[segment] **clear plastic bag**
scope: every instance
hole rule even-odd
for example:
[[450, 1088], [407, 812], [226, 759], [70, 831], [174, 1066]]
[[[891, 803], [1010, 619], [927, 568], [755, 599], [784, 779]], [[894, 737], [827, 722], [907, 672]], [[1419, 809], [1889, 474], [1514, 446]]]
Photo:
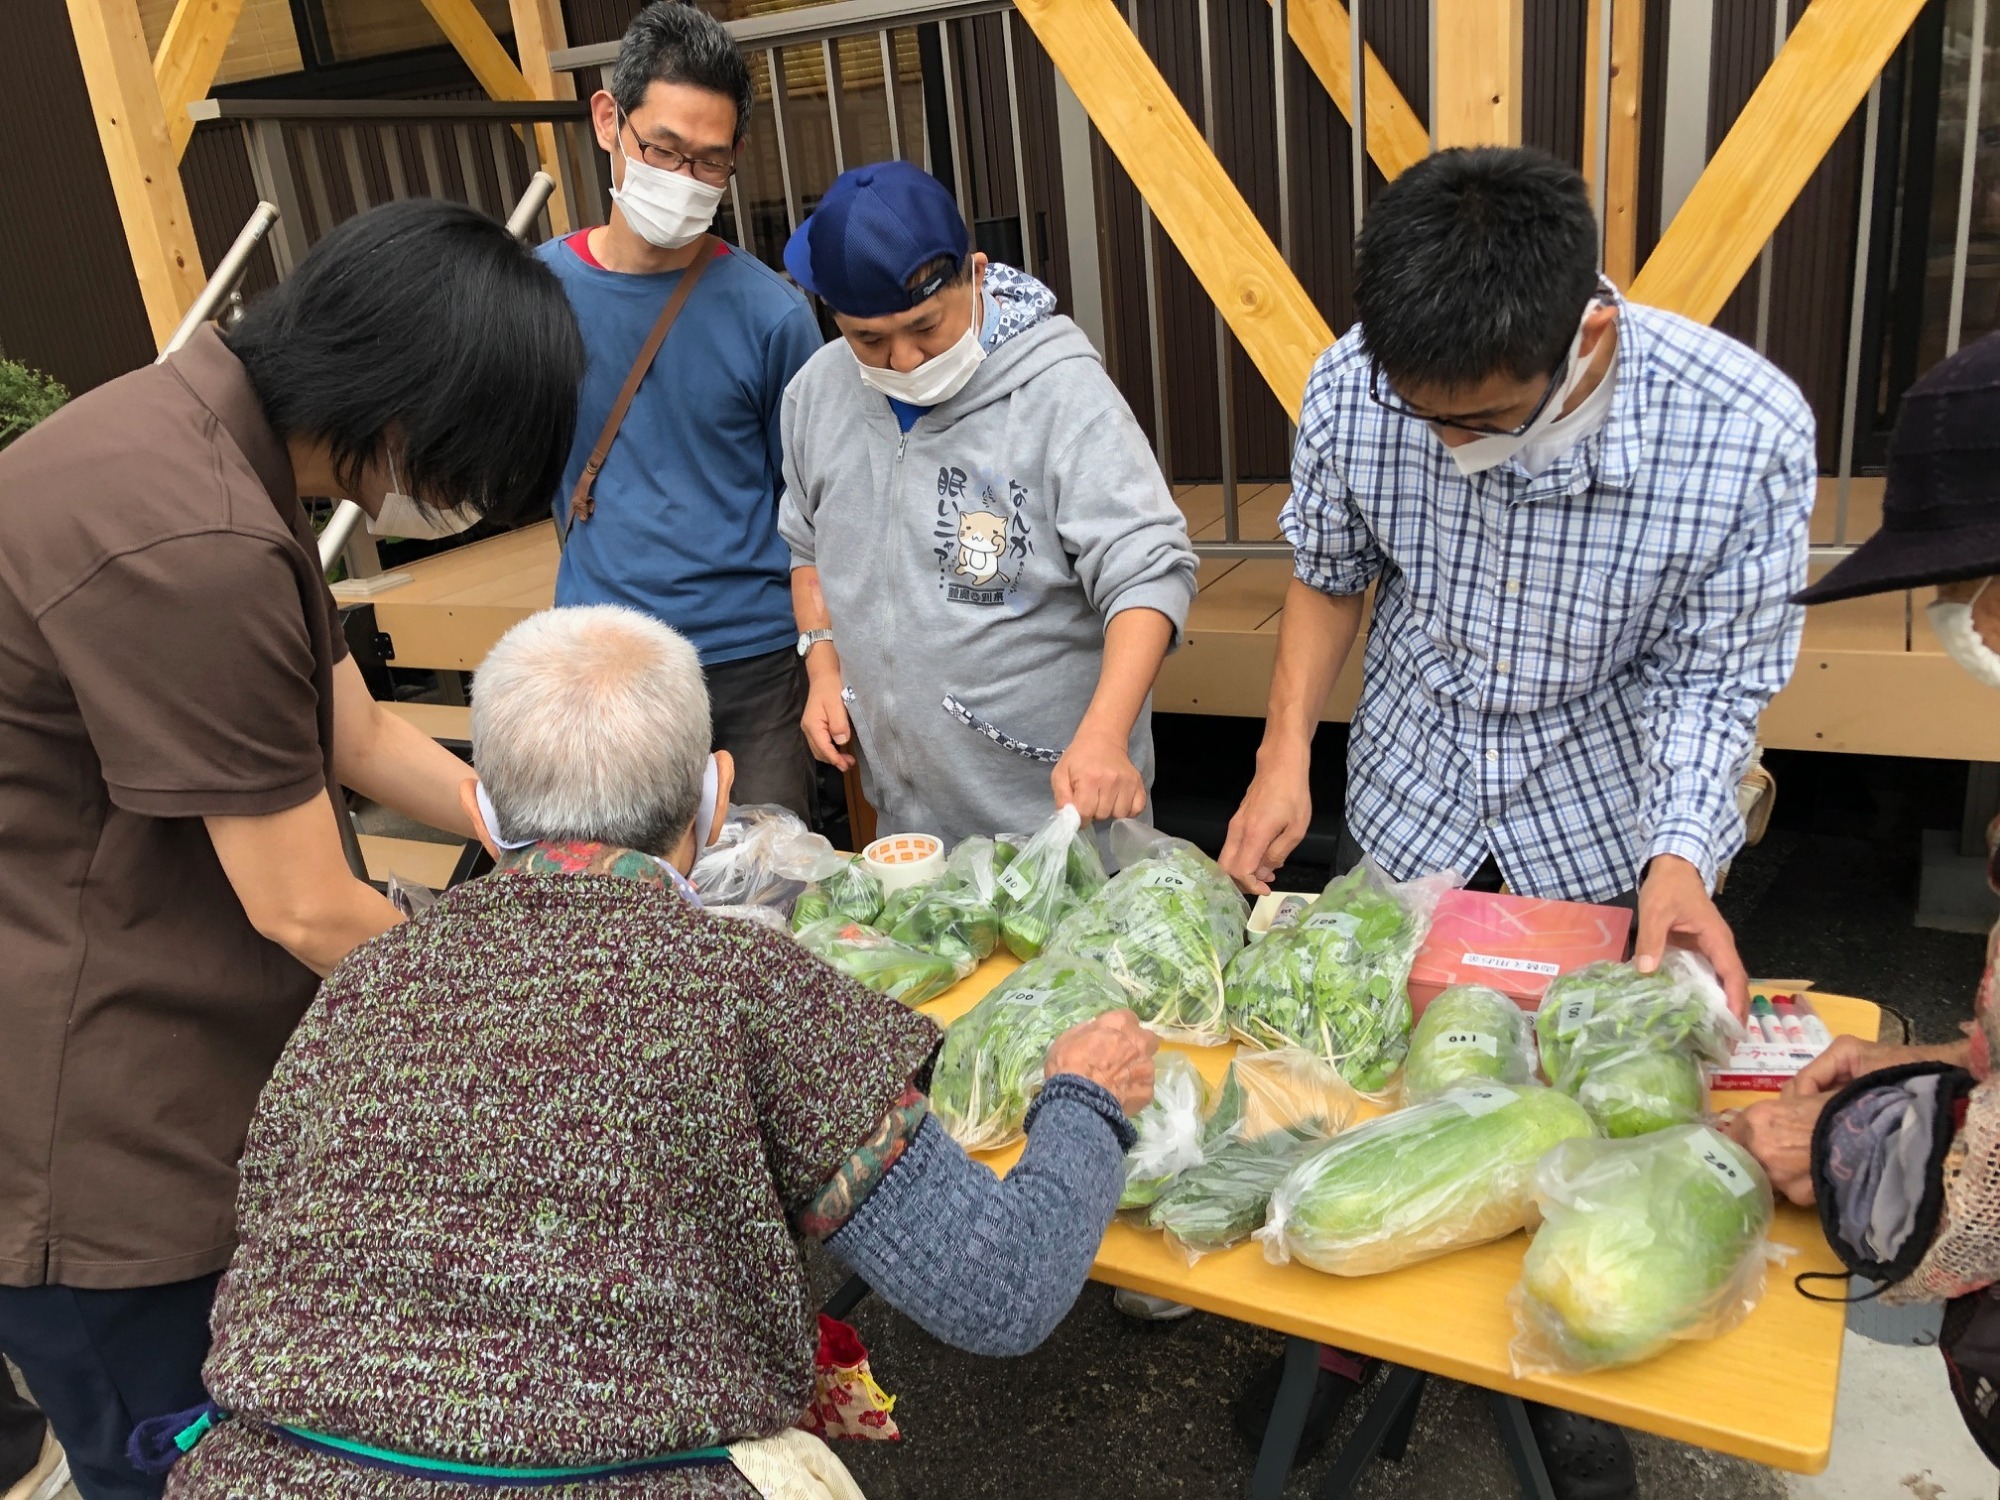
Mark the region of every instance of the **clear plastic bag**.
[[906, 946], [876, 928], [834, 917], [810, 925], [795, 933], [800, 945], [860, 984], [914, 1006], [940, 994], [971, 972], [975, 962], [968, 957], [962, 962]]
[[998, 940], [998, 916], [993, 905], [971, 886], [951, 880], [949, 873], [938, 880], [893, 893], [885, 905], [878, 924], [899, 942], [922, 951], [935, 953], [971, 968], [992, 954]]
[[1501, 1238], [1530, 1222], [1535, 1165], [1554, 1144], [1593, 1133], [1589, 1116], [1572, 1098], [1542, 1086], [1493, 1083], [1465, 1089], [1356, 1125], [1299, 1165], [1272, 1194], [1267, 1223], [1256, 1233], [1272, 1263], [1297, 1260], [1330, 1274], [1357, 1276], [1390, 1271], [1455, 1249]]
[[1347, 1127], [1360, 1103], [1354, 1090], [1325, 1059], [1298, 1047], [1266, 1051], [1240, 1050], [1232, 1060], [1217, 1113], [1248, 1139], [1280, 1130], [1304, 1126], [1321, 1135], [1330, 1135]]
[[768, 905], [788, 914], [806, 884], [832, 874], [845, 860], [826, 839], [809, 831], [795, 813], [775, 805], [731, 806], [718, 840], [701, 853], [688, 877], [708, 906]]
[[405, 879], [391, 872], [386, 885], [386, 896], [405, 919], [413, 920], [430, 910], [437, 900], [437, 893], [431, 888], [421, 883]]
[[1093, 840], [1082, 831], [1081, 817], [1073, 806], [1064, 806], [998, 872], [1000, 936], [1010, 952], [1024, 961], [1040, 955], [1057, 924], [1105, 883], [1104, 869]]
[[1734, 1327], [1753, 1309], [1763, 1292], [1774, 1196], [1767, 1178], [1752, 1156], [1710, 1128], [1689, 1124], [1667, 1128], [1636, 1139], [1571, 1141], [1550, 1152], [1535, 1173], [1535, 1193], [1543, 1220], [1525, 1257], [1521, 1280], [1510, 1297], [1518, 1330], [1510, 1348], [1514, 1373], [1578, 1372], [1629, 1364], [1657, 1354], [1675, 1340], [1716, 1337]]
[[1180, 1172], [1201, 1162], [1210, 1091], [1197, 1068], [1183, 1053], [1162, 1051], [1156, 1055], [1153, 1100], [1133, 1121], [1138, 1137], [1126, 1156], [1125, 1185], [1118, 1206], [1122, 1211], [1148, 1208]]
[[830, 872], [813, 880], [798, 896], [792, 912], [792, 926], [795, 931], [832, 918], [872, 925], [882, 913], [885, 897], [880, 881], [857, 856], [844, 859]]
[[1598, 963], [1556, 978], [1545, 995], [1535, 1023], [1543, 1070], [1552, 1085], [1583, 1102], [1608, 1137], [1624, 1138], [1702, 1119], [1705, 1110], [1707, 1067], [1725, 1062], [1743, 1033], [1707, 960], [1685, 949], [1669, 948], [1658, 971], [1643, 975], [1628, 963]]
[[703, 910], [712, 917], [766, 927], [775, 932], [790, 934], [790, 926], [784, 914], [775, 907], [755, 906], [704, 906]]
[[1227, 1039], [1223, 978], [1224, 966], [1243, 947], [1247, 911], [1243, 898], [1220, 868], [1195, 846], [1126, 820], [1114, 826], [1110, 842], [1122, 865], [1119, 873], [1064, 918], [1049, 940], [1049, 950], [1075, 953], [1101, 962], [1126, 991], [1141, 1022], [1164, 1037], [1194, 1045], [1217, 1045]]
[[1209, 1137], [1201, 1161], [1179, 1173], [1148, 1209], [1146, 1224], [1163, 1232], [1167, 1242], [1192, 1266], [1203, 1256], [1243, 1243], [1264, 1223], [1271, 1195], [1303, 1159], [1327, 1144], [1328, 1130], [1310, 1122], [1251, 1136], [1234, 1129]]
[[1525, 1084], [1534, 1080], [1536, 1063], [1529, 1016], [1511, 999], [1488, 987], [1477, 985], [1453, 985], [1440, 992], [1425, 1009], [1413, 1028], [1402, 1080], [1404, 1102], [1416, 1103], [1435, 1098], [1457, 1086], [1490, 1082]]
[[1074, 1025], [1127, 1005], [1125, 994], [1099, 965], [1066, 955], [1047, 955], [1022, 965], [949, 1027], [933, 1068], [930, 1096], [931, 1109], [954, 1138], [968, 1150], [996, 1149], [1020, 1137], [1027, 1107], [1042, 1086], [1044, 1057], [1051, 1042]]
[[1225, 975], [1227, 1017], [1232, 1030], [1247, 1043], [1260, 1047], [1300, 1046], [1321, 1055], [1366, 1096], [1385, 1101], [1407, 1049], [1411, 1020], [1407, 976], [1442, 893], [1460, 884], [1457, 875], [1435, 875], [1402, 884], [1391, 882], [1371, 860], [1365, 862], [1331, 882], [1294, 926], [1273, 933], [1235, 956]]

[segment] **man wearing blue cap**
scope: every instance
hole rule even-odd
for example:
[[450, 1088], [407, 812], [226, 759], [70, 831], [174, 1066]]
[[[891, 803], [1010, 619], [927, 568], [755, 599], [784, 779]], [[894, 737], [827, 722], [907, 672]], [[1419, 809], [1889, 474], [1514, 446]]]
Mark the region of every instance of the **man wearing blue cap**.
[[779, 527], [793, 554], [792, 595], [811, 682], [803, 728], [816, 756], [846, 769], [857, 730], [865, 789], [886, 830], [934, 832], [948, 839], [1033, 827], [1060, 805], [1074, 805], [1086, 819], [1144, 815], [1152, 773], [1149, 693], [1195, 593], [1195, 559], [1184, 524], [1143, 435], [1094, 348], [1039, 281], [978, 255], [951, 193], [928, 174], [900, 161], [854, 169], [837, 180], [787, 245], [785, 263], [799, 285], [827, 302], [844, 337], [813, 356], [786, 392], [783, 413], [785, 490]]

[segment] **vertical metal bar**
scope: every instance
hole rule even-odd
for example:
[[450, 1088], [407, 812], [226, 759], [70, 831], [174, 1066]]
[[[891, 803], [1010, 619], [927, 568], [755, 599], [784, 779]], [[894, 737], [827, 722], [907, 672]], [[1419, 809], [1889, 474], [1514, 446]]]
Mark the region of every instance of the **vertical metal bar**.
[[280, 123], [271, 119], [245, 123], [244, 137], [253, 177], [260, 198], [276, 206], [279, 216], [270, 236], [275, 270], [280, 279], [288, 276], [308, 250], [303, 214]]
[[902, 158], [900, 80], [897, 67], [891, 29], [886, 27], [879, 33], [891, 158], [898, 159]]
[[775, 133], [789, 232], [796, 232], [800, 220], [791, 164], [784, 101], [786, 93], [783, 76], [783, 63], [779, 49], [773, 47], [765, 50], [766, 65], [770, 84]]
[[348, 176], [350, 189], [358, 213], [373, 207], [373, 199], [367, 188], [365, 171], [361, 158], [356, 127], [343, 125], [338, 131], [343, 161]]
[[501, 203], [505, 204], [521, 196], [514, 185], [515, 165], [508, 144], [511, 134], [508, 127], [495, 123], [489, 123], [485, 130], [490, 155], [495, 172], [495, 179]]
[[390, 125], [377, 126], [377, 139], [383, 155], [392, 201], [399, 201], [410, 197], [401, 156], [401, 141], [397, 127]]
[[425, 192], [421, 196], [445, 197], [445, 178], [441, 154], [438, 148], [438, 127], [427, 125], [416, 128], [426, 172]]
[[1969, 72], [1966, 96], [1966, 121], [1962, 152], [1945, 349], [1947, 358], [1958, 351], [1962, 335], [1964, 303], [1969, 260], [1969, 242], [1977, 153], [1980, 130], [1988, 0], [1972, 0]]
[[1090, 118], [1079, 99], [1058, 70], [1054, 75], [1057, 137], [1067, 234], [1072, 317], [1101, 355], [1108, 351], [1099, 224], [1099, 204]]
[[1017, 211], [1021, 227], [1023, 270], [1034, 275], [1036, 259], [1034, 244], [1034, 220], [1029, 195], [1019, 98], [1020, 92], [1016, 63], [1012, 14], [1011, 10], [1001, 12], [1003, 58], [1006, 72], [1008, 109], [1012, 139], [1012, 153]]
[[937, 25], [942, 62], [947, 131], [950, 147], [954, 185], [961, 213], [969, 227], [974, 219], [970, 186], [963, 147], [958, 94], [957, 71], [954, 66], [949, 21], [939, 21]]
[[1365, 213], [1368, 159], [1367, 144], [1366, 85], [1366, 46], [1363, 27], [1363, 0], [1349, 0], [1350, 39], [1351, 149], [1352, 199], [1352, 226], [1355, 233], [1359, 233]]
[[[1754, 346], [1761, 355], [1768, 350], [1773, 293], [1774, 255], [1774, 236], [1766, 241], [1760, 252]], [[1773, 63], [1788, 39], [1790, 0], [1773, 0]]]
[[1289, 152], [1288, 52], [1288, 0], [1271, 0], [1273, 80], [1273, 109], [1275, 124], [1275, 151], [1274, 162], [1279, 198], [1279, 247], [1286, 264], [1291, 264], [1294, 254], [1292, 198]]
[[[1224, 542], [1233, 543], [1239, 540], [1239, 525], [1234, 438], [1233, 383], [1227, 322], [1218, 306], [1214, 311], [1217, 382], [1217, 410], [1223, 497]], [[1199, 0], [1198, 17], [1204, 138], [1211, 152], [1217, 155], [1217, 110], [1214, 61], [1212, 0]]]
[[[1156, 245], [1156, 229], [1150, 208], [1141, 195], [1139, 201], [1142, 254], [1156, 458], [1163, 477], [1172, 483], [1171, 450], [1167, 409], [1166, 378], [1160, 306], [1160, 274]], [[1129, 26], [1138, 35], [1138, 0], [1127, 0], [1126, 11]]]
[[[1614, 14], [1615, 0], [1591, 0], [1598, 13], [1598, 54], [1589, 62], [1596, 76], [1594, 143], [1593, 199], [1599, 222], [1601, 268], [1608, 231], [1608, 185]], [[1782, 5], [1788, 0], [1777, 0]]]
[[457, 156], [466, 196], [465, 201], [472, 206], [487, 212], [478, 175], [477, 160], [467, 133], [468, 127], [462, 124], [454, 124], [451, 129], [451, 137]]
[[1432, 152], [1437, 150], [1438, 89], [1437, 85], [1438, 71], [1438, 0], [1429, 0], [1427, 30], [1428, 67], [1427, 82], [1427, 114], [1429, 145]]
[[309, 128], [300, 130], [296, 138], [300, 147], [299, 160], [305, 177], [308, 200], [312, 207], [318, 237], [324, 237], [336, 224], [319, 154], [317, 132]]
[[1669, 0], [1663, 92], [1666, 103], [1662, 133], [1661, 203], [1659, 223], [1664, 231], [1706, 167], [1708, 156], [1708, 121], [1712, 73], [1714, 0]]
[[731, 176], [730, 191], [732, 212], [738, 247], [754, 255], [755, 251], [750, 242], [750, 226], [745, 216], [740, 186], [740, 173]]
[[837, 45], [831, 38], [822, 40], [821, 46], [827, 93], [827, 102], [836, 175], [846, 171], [843, 135], [844, 98], [840, 77]]
[[[1835, 524], [1832, 545], [1845, 546], [1857, 420], [1864, 319], [1870, 258], [1882, 89], [1879, 75], [1870, 88], [1867, 101], [1861, 178], [1843, 396]], [[1975, 0], [1982, 9], [1985, 0]]]

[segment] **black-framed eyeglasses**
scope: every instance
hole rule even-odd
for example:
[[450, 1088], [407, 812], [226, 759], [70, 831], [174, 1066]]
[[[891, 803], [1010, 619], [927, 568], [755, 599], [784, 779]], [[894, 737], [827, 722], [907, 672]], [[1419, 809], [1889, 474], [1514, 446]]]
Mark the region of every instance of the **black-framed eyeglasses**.
[[[669, 172], [687, 171], [698, 180], [713, 186], [726, 186], [737, 169], [734, 161], [721, 161], [693, 156], [649, 142], [640, 137], [635, 126], [631, 128], [631, 137], [638, 147], [640, 159], [650, 166]], [[620, 111], [620, 128], [630, 126], [630, 119]]]

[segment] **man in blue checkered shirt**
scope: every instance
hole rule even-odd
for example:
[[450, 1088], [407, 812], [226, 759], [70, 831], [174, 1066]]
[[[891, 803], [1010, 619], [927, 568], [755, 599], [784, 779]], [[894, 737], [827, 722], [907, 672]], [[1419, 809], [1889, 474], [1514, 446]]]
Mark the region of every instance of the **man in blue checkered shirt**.
[[[1816, 481], [1813, 417], [1796, 387], [1758, 355], [1706, 326], [1625, 302], [1597, 274], [1597, 227], [1580, 177], [1530, 150], [1480, 149], [1442, 152], [1407, 170], [1379, 199], [1359, 235], [1355, 297], [1360, 329], [1321, 356], [1307, 386], [1283, 527], [1296, 550], [1256, 777], [1231, 826], [1221, 864], [1246, 889], [1262, 892], [1308, 829], [1311, 738], [1376, 593], [1361, 695], [1349, 739], [1346, 861], [1370, 854], [1398, 880], [1444, 870], [1534, 896], [1636, 904], [1638, 963], [1654, 966], [1668, 941], [1691, 945], [1712, 959], [1739, 1012], [1748, 1000], [1743, 965], [1709, 891], [1744, 836], [1735, 798], [1761, 710], [1793, 670], [1804, 612], [1786, 601], [1805, 581], [1808, 522]], [[1561, 1500], [1608, 1500], [1633, 1493], [1630, 1447], [1608, 1425], [1531, 1404], [1530, 1422]], [[1308, 1441], [1322, 1434], [1363, 1373], [1351, 1356], [1325, 1350]], [[1238, 1418], [1258, 1431], [1276, 1374], [1247, 1394]]]

